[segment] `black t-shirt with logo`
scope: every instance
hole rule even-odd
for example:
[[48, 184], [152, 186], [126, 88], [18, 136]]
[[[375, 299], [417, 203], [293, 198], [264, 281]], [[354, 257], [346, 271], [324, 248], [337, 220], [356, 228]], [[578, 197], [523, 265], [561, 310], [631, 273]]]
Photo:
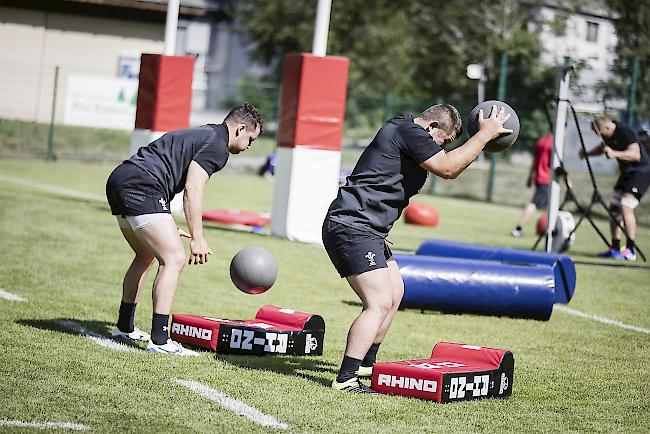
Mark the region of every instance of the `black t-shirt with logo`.
[[330, 205], [328, 216], [331, 220], [385, 237], [408, 203], [410, 198], [419, 192], [426, 180], [428, 172], [418, 165], [442, 150], [425, 129], [413, 122], [413, 115], [409, 114], [393, 118], [386, 122], [362, 154], [347, 182], [339, 190], [337, 198]]
[[625, 151], [630, 144], [635, 143], [639, 144], [640, 152], [641, 157], [639, 161], [626, 161], [619, 159], [617, 159], [621, 174], [626, 174], [643, 170], [643, 171], [650, 170], [650, 161], [646, 149], [640, 145], [637, 135], [631, 128], [624, 124], [614, 121], [616, 127], [613, 135], [611, 138], [605, 139], [605, 144], [614, 150], [619, 151]]
[[206, 172], [209, 176], [223, 168], [229, 158], [228, 139], [228, 130], [225, 124], [209, 124], [198, 127], [179, 130], [167, 133], [148, 145], [139, 149], [132, 157], [124, 162], [138, 166], [156, 179], [169, 200], [176, 194], [184, 189], [189, 166], [192, 161], [196, 161]]

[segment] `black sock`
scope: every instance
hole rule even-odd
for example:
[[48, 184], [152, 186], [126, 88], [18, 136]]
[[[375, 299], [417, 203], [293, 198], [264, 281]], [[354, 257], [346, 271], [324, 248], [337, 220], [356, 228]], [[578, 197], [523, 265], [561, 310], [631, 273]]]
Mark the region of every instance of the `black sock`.
[[154, 313], [152, 321], [151, 338], [152, 342], [157, 345], [162, 345], [166, 343], [169, 337], [168, 328], [169, 319], [169, 315], [160, 314]]
[[521, 231], [522, 229], [522, 228], [519, 224], [518, 227], [517, 225], [515, 229], [518, 231]]
[[633, 240], [628, 237], [626, 237], [626, 245], [627, 249], [629, 249], [633, 254], [635, 250], [634, 249], [635, 243], [634, 245], [634, 240]]
[[612, 249], [615, 250], [620, 250], [620, 240], [618, 239], [612, 239]]
[[373, 343], [361, 363], [361, 366], [366, 367], [372, 367], [376, 360], [377, 353], [380, 345], [380, 343]]
[[135, 303], [127, 303], [122, 301], [119, 310], [119, 314], [117, 323], [117, 327], [121, 332], [128, 333], [132, 332], [134, 329], [134, 317], [137, 304]]
[[344, 356], [336, 381], [340, 383], [344, 382], [352, 378], [357, 377], [357, 372], [362, 360], [353, 358], [352, 357]]

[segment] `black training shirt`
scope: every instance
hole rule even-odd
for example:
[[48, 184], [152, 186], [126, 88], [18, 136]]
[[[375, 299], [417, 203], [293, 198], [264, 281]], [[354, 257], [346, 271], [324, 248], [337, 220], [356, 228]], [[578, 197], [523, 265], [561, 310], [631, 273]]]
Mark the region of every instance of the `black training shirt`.
[[413, 122], [411, 114], [390, 119], [379, 131], [373, 140], [364, 151], [344, 186], [340, 187], [337, 198], [331, 204], [328, 213], [329, 218], [340, 223], [378, 234], [385, 238], [393, 224], [399, 217], [413, 195], [417, 194], [426, 181], [428, 172], [418, 165], [442, 150], [425, 129]]
[[134, 164], [147, 172], [156, 179], [166, 194], [166, 199], [171, 200], [173, 196], [183, 190], [185, 185], [187, 174], [191, 161], [196, 161], [206, 172], [209, 176], [224, 167], [229, 157], [228, 140], [228, 130], [225, 124], [214, 125], [210, 124], [198, 127], [174, 131], [165, 134], [145, 147], [141, 147], [126, 163]]
[[618, 159], [617, 160], [621, 173], [625, 174], [641, 170], [650, 169], [650, 161], [645, 147], [640, 145], [637, 135], [631, 128], [624, 124], [614, 121], [616, 127], [613, 135], [611, 138], [605, 139], [605, 144], [614, 150], [619, 151], [625, 151], [630, 144], [635, 143], [639, 144], [640, 152], [640, 161], [625, 161]]

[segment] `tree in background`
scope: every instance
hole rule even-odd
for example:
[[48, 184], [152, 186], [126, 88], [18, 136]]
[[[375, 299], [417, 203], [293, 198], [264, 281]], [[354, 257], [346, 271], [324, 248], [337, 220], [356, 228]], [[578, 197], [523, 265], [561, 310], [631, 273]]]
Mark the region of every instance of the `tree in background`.
[[[510, 55], [506, 100], [522, 114], [522, 147], [531, 147], [535, 137], [549, 131], [541, 112], [544, 102], [554, 93], [555, 79], [552, 69], [541, 66], [539, 59], [542, 48], [536, 33], [527, 31], [536, 18], [530, 2], [524, 3], [514, 0], [501, 0], [497, 3], [439, 0], [424, 2], [413, 0], [392, 1], [334, 0], [332, 6], [327, 54], [347, 56], [350, 60], [348, 123], [352, 117], [356, 126], [363, 126], [363, 119], [373, 130], [386, 116], [402, 111], [418, 111], [435, 102], [444, 101], [458, 105], [465, 114], [476, 104], [476, 82], [466, 77], [466, 64], [484, 62], [487, 68], [486, 98], [496, 98], [500, 53], [505, 50]], [[317, 1], [275, 0], [271, 2], [256, 0], [242, 0], [234, 3], [234, 14], [244, 26], [253, 46], [252, 58], [274, 67], [274, 81], [280, 83], [282, 60], [287, 53], [293, 51], [310, 52]]]
[[650, 65], [650, 21], [650, 1], [605, 0], [605, 4], [610, 10], [615, 18], [614, 25], [617, 35], [616, 59], [613, 63], [613, 71], [619, 79], [608, 83], [609, 93], [620, 97], [627, 98], [632, 74], [632, 58], [639, 57], [639, 74], [637, 80], [636, 113], [640, 119], [650, 119], [650, 74], [647, 69]]

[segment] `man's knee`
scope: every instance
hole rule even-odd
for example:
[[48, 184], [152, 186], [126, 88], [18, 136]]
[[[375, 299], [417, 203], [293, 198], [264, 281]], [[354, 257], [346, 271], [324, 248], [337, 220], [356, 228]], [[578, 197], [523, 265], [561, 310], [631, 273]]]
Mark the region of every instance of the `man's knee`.
[[395, 310], [399, 307], [400, 304], [404, 294], [404, 287], [403, 283], [396, 286], [393, 291], [392, 302], [392, 309]]
[[372, 298], [368, 303], [367, 309], [376, 311], [383, 317], [387, 316], [391, 310], [393, 306], [393, 300], [391, 296], [387, 294], [388, 295], [382, 296], [377, 296]]
[[149, 254], [136, 254], [134, 261], [138, 266], [144, 269], [147, 269], [151, 265], [155, 258], [153, 255]]
[[180, 272], [186, 264], [187, 259], [184, 250], [179, 249], [175, 251], [171, 252], [163, 256], [160, 261], [160, 265], [168, 267], [172, 267], [176, 269]]
[[623, 195], [621, 191], [615, 191], [612, 197], [609, 205], [609, 209], [613, 217], [617, 221], [621, 221], [622, 217], [621, 210]]

